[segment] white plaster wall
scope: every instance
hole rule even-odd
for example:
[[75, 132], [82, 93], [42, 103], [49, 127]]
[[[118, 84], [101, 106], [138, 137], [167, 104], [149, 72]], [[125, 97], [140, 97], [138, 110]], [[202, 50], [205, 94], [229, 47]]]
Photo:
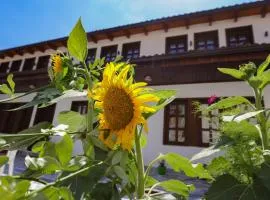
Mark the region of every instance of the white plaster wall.
[[[138, 34], [132, 35], [128, 38], [124, 36], [115, 38], [111, 41], [107, 39], [97, 41], [97, 43], [89, 42], [88, 45], [89, 48], [97, 48], [97, 57], [100, 57], [101, 47], [106, 46], [118, 44], [118, 50], [121, 55], [122, 48], [122, 44], [132, 42], [141, 41], [141, 47], [140, 52], [141, 56], [146, 56], [165, 53], [165, 41], [166, 37], [181, 35], [188, 35], [188, 50], [194, 49], [194, 33], [214, 30], [218, 30], [219, 36], [219, 46], [222, 47], [226, 46], [226, 38], [225, 29], [230, 28], [243, 26], [252, 25], [253, 28], [254, 42], [259, 44], [264, 43], [270, 43], [270, 13], [267, 13], [265, 17], [263, 18], [259, 15], [250, 16], [246, 17], [239, 17], [236, 23], [233, 19], [224, 20], [220, 21], [214, 21], [211, 26], [207, 23], [192, 25], [190, 25], [188, 29], [185, 27], [170, 28], [167, 33], [163, 30], [154, 31], [148, 33], [148, 35], [143, 34]], [[36, 52], [33, 54], [26, 54], [22, 56], [17, 55], [12, 58], [6, 56], [4, 59], [0, 59], [0, 63], [3, 62], [38, 56], [47, 55], [56, 52], [53, 50], [47, 50], [44, 52]], [[62, 47], [57, 50], [65, 52], [66, 48]], [[265, 31], [268, 31], [269, 36], [267, 37], [264, 36]]]

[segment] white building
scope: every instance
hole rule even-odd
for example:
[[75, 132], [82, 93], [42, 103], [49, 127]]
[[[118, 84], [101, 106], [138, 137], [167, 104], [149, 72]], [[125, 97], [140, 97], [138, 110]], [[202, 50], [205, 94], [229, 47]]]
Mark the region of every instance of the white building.
[[[155, 88], [170, 89], [177, 89], [177, 100], [149, 120], [149, 144], [144, 150], [146, 164], [160, 152], [177, 152], [185, 156], [190, 157], [195, 153], [208, 146], [215, 134], [215, 128], [206, 121], [195, 116], [192, 111], [192, 102], [197, 100], [205, 103], [209, 96], [216, 95], [221, 97], [239, 95], [248, 97], [253, 95], [251, 90], [244, 83], [222, 74], [217, 71], [217, 67], [226, 67], [237, 66], [242, 63], [252, 61], [258, 64], [262, 62], [270, 52], [270, 2], [266, 0], [225, 7], [204, 11], [153, 20], [91, 32], [88, 33], [89, 47], [88, 60], [105, 56], [108, 61], [114, 59], [116, 55], [122, 55], [137, 64], [136, 71], [136, 80], [141, 81], [146, 81]], [[66, 38], [57, 39], [0, 51], [0, 83], [4, 82], [8, 73], [14, 74], [18, 92], [25, 92], [32, 88], [40, 87], [48, 83], [47, 68], [50, 64], [49, 56], [57, 50], [66, 51]], [[56, 117], [59, 112], [70, 109], [84, 113], [86, 109], [85, 99], [80, 98], [67, 99], [47, 108], [40, 109], [32, 108], [14, 112], [5, 112], [2, 108], [11, 108], [19, 103], [0, 104], [1, 109], [0, 132], [15, 132], [41, 121], [50, 121], [57, 125]], [[267, 88], [265, 94], [265, 106], [270, 108], [270, 88]], [[30, 101], [30, 99], [23, 99], [20, 103]], [[4, 99], [4, 95], [0, 95], [0, 99]]]

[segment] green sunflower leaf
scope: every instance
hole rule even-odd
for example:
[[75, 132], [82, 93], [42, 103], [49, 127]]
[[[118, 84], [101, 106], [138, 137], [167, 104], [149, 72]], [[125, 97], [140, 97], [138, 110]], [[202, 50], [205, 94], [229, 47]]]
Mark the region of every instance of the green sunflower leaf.
[[80, 61], [83, 62], [85, 61], [87, 54], [87, 36], [80, 19], [79, 19], [69, 36], [67, 43], [68, 50], [70, 54]]

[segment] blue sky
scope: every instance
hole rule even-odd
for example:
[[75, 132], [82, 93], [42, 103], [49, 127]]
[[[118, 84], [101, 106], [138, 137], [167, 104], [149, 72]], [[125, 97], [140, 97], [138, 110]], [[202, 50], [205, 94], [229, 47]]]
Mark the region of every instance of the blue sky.
[[2, 0], [0, 5], [1, 9], [0, 14], [1, 23], [0, 36], [0, 50], [23, 45], [61, 37], [68, 35], [76, 21], [81, 16], [86, 30], [89, 31], [137, 22], [152, 19], [174, 15], [203, 10], [246, 2], [251, 2], [246, 0]]

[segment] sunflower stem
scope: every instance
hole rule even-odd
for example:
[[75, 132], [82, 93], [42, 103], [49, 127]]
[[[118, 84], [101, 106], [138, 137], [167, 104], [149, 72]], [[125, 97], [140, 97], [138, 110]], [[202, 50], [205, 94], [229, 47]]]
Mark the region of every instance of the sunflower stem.
[[[87, 132], [90, 133], [93, 129], [93, 103], [92, 99], [88, 99], [87, 110], [88, 110], [87, 115]], [[87, 86], [88, 91], [92, 91], [93, 83], [92, 84], [91, 73], [90, 75], [91, 71], [88, 68], [85, 62], [82, 63], [86, 72], [86, 76]]]
[[138, 173], [137, 178], [137, 199], [142, 199], [144, 195], [145, 191], [144, 178], [144, 164], [142, 154], [142, 150], [140, 142], [140, 137], [142, 129], [141, 129], [139, 133], [137, 128], [136, 127], [135, 134], [135, 147], [137, 162]]

